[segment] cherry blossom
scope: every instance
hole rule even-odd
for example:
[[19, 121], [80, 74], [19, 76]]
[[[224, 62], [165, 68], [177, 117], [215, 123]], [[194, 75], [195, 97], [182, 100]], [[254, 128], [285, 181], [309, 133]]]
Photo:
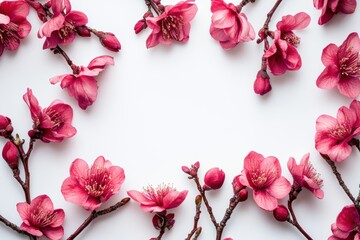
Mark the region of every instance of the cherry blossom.
[[303, 187], [306, 188], [314, 194], [317, 198], [322, 199], [324, 195], [323, 191], [321, 189], [323, 180], [321, 179], [320, 179], [319, 175], [312, 165], [309, 160], [310, 155], [311, 154], [307, 153], [302, 158], [299, 165], [296, 164], [296, 160], [292, 157], [289, 158], [287, 165], [290, 172], [293, 177], [294, 181], [293, 186], [295, 189], [299, 189]]
[[145, 188], [143, 192], [141, 192], [134, 190], [130, 190], [126, 193], [135, 201], [140, 203], [140, 207], [145, 211], [150, 213], [155, 212], [159, 213], [169, 209], [175, 208], [179, 206], [185, 199], [188, 192], [186, 189], [180, 192], [170, 185], [163, 184], [155, 188], [149, 186]]
[[165, 6], [165, 10], [159, 16], [155, 17], [146, 17], [146, 24], [152, 31], [146, 41], [147, 48], [151, 48], [154, 47], [160, 43], [164, 44], [169, 45], [174, 41], [183, 42], [187, 42], [189, 38], [190, 26], [190, 21], [194, 18], [197, 11], [197, 6], [193, 4], [194, 0], [188, 0], [182, 1], [174, 5], [169, 5]]
[[88, 21], [87, 16], [83, 13], [79, 11], [72, 11], [71, 6], [69, 1], [55, 0], [51, 0], [51, 7], [54, 13], [53, 17], [42, 25], [38, 32], [38, 37], [40, 38], [47, 37], [43, 45], [43, 49], [52, 48], [56, 47], [58, 45], [67, 45], [73, 42], [75, 38], [77, 33], [76, 28], [86, 25]]
[[326, 89], [332, 89], [336, 87], [342, 95], [346, 96], [350, 98], [357, 98], [360, 93], [360, 39], [357, 33], [353, 32], [354, 33], [350, 33], [343, 43], [339, 47], [332, 43], [325, 47], [323, 50], [321, 58], [322, 62], [325, 66], [325, 68], [322, 72], [317, 79], [316, 84], [319, 88]]
[[253, 190], [254, 199], [257, 205], [262, 208], [266, 210], [271, 211], [275, 209], [278, 205], [278, 199], [281, 199], [288, 195], [291, 189], [291, 185], [288, 180], [281, 175], [281, 167], [278, 159], [272, 156], [264, 158], [261, 154], [252, 151], [245, 157], [244, 162], [244, 168], [240, 176], [240, 181], [243, 185], [248, 187]]
[[255, 32], [252, 26], [248, 21], [247, 16], [243, 13], [239, 11], [238, 7], [231, 3], [226, 4], [223, 0], [211, 0], [211, 11], [213, 14], [211, 19], [210, 32], [211, 36], [220, 43], [221, 47], [226, 50], [233, 48], [238, 44], [242, 42], [246, 42], [255, 39]]
[[205, 182], [203, 189], [206, 190], [213, 190], [221, 188], [222, 184], [223, 185], [225, 178], [225, 173], [220, 169], [216, 167], [214, 168], [212, 168], [207, 171], [204, 177], [204, 184]]
[[322, 154], [326, 154], [332, 161], [339, 162], [343, 161], [352, 153], [352, 147], [348, 144], [352, 139], [360, 134], [360, 102], [356, 100], [353, 100], [349, 108], [342, 106], [338, 111], [336, 118], [325, 114], [318, 117], [316, 121], [316, 125], [315, 146], [318, 151]]
[[27, 21], [26, 17], [28, 16], [29, 12], [29, 5], [24, 1], [21, 0], [17, 1], [4, 1], [0, 2], [0, 57], [5, 49], [11, 51], [18, 49], [20, 44], [20, 40], [27, 37], [31, 29], [31, 24]]
[[85, 109], [92, 104], [96, 100], [98, 87], [97, 82], [95, 78], [98, 74], [104, 70], [107, 65], [114, 65], [114, 61], [113, 57], [107, 55], [103, 55], [95, 58], [89, 63], [87, 67], [82, 66], [78, 67], [73, 65], [74, 73], [72, 74], [65, 74], [54, 77], [50, 79], [51, 84], [55, 84], [61, 82], [60, 86], [67, 89], [69, 95], [76, 98], [81, 109]]
[[61, 191], [66, 201], [68, 201], [80, 205], [85, 209], [91, 211], [98, 208], [112, 196], [120, 191], [121, 186], [125, 179], [124, 169], [120, 167], [112, 165], [110, 161], [105, 159], [103, 156], [98, 156], [91, 167], [82, 159], [75, 159], [71, 165], [70, 170], [70, 177], [66, 178], [62, 184]]
[[354, 205], [350, 205], [344, 207], [339, 214], [336, 219], [336, 223], [332, 224], [331, 228], [333, 235], [328, 238], [328, 240], [356, 240], [360, 239], [360, 218], [358, 210], [356, 209]]
[[61, 239], [64, 234], [64, 230], [61, 225], [63, 224], [65, 215], [64, 211], [61, 209], [54, 209], [53, 204], [50, 198], [46, 195], [40, 195], [32, 200], [30, 204], [24, 202], [16, 204], [17, 210], [23, 221], [20, 227], [20, 229], [25, 231], [29, 233], [34, 236], [40, 237], [44, 235], [49, 239], [54, 240]]
[[318, 20], [318, 24], [321, 25], [325, 24], [331, 20], [335, 14], [336, 14], [340, 12], [346, 14], [350, 14], [354, 12], [356, 8], [357, 2], [356, 4], [356, 0], [313, 0], [313, 5], [314, 3], [315, 8], [320, 9], [322, 10], [321, 15]]
[[49, 107], [42, 109], [39, 104], [37, 99], [33, 94], [31, 89], [27, 89], [27, 93], [23, 94], [23, 98], [30, 110], [33, 123], [33, 131], [29, 131], [29, 135], [34, 138], [38, 138], [44, 142], [61, 142], [65, 138], [70, 138], [76, 134], [76, 130], [71, 124], [73, 116], [73, 111], [70, 105], [65, 104], [59, 100], [56, 100], [51, 103]]

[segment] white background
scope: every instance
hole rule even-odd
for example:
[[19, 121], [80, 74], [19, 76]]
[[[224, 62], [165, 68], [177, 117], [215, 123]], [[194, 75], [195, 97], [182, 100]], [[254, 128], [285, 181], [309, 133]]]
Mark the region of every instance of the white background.
[[[132, 189], [140, 190], [149, 184], [172, 183], [179, 190], [189, 189], [189, 193], [184, 203], [174, 211], [176, 222], [174, 228], [165, 234], [163, 239], [177, 240], [185, 238], [192, 227], [194, 212], [194, 197], [198, 194], [195, 185], [181, 170], [182, 165], [190, 165], [196, 161], [201, 162], [200, 175], [204, 176], [207, 169], [217, 166], [224, 170], [226, 178], [223, 188], [208, 195], [218, 221], [222, 218], [232, 192], [231, 180], [242, 171], [244, 158], [252, 149], [266, 156], [276, 156], [280, 161], [284, 176], [290, 179], [286, 164], [289, 157], [294, 157], [298, 162], [305, 153], [310, 152], [310, 159], [324, 180], [324, 200], [319, 200], [304, 190], [294, 204], [299, 222], [315, 240], [323, 240], [331, 235], [330, 226], [342, 208], [350, 202], [340, 188], [326, 163], [321, 158], [314, 147], [315, 121], [322, 114], [336, 116], [337, 109], [342, 105], [349, 106], [351, 99], [342, 96], [336, 91], [327, 91], [317, 88], [315, 82], [323, 67], [320, 60], [322, 49], [329, 43], [341, 44], [351, 31], [359, 31], [360, 10], [351, 15], [338, 15], [324, 27], [316, 24], [321, 12], [313, 7], [312, 1], [283, 1], [270, 24], [270, 29], [274, 29], [276, 22], [284, 15], [305, 11], [313, 18], [308, 28], [295, 32], [302, 38], [298, 50], [302, 57], [303, 65], [299, 71], [287, 73], [279, 77], [271, 76], [272, 92], [262, 97], [253, 93], [253, 83], [260, 65], [263, 46], [254, 41], [240, 45], [230, 51], [225, 52], [209, 34], [211, 14], [209, 1], [197, 1], [198, 12], [192, 23], [189, 43], [146, 49], [145, 42], [150, 30], [145, 30], [139, 35], [134, 34], [133, 27], [147, 9], [142, 0], [132, 0], [76, 1], [72, 0], [73, 9], [82, 11], [88, 15], [90, 27], [115, 33], [122, 44], [122, 50], [118, 53], [112, 53], [101, 47], [96, 38], [77, 38], [72, 45], [64, 48], [76, 65], [86, 65], [95, 57], [106, 53], [115, 57], [115, 66], [109, 67], [98, 77], [99, 89], [97, 101], [85, 111], [79, 108], [76, 101], [57, 85], [50, 85], [49, 77], [71, 72], [62, 57], [42, 49], [43, 39], [37, 39], [36, 35], [40, 25], [33, 10], [29, 17], [33, 29], [16, 52], [4, 52], [0, 59], [1, 86], [0, 103], [0, 114], [9, 116], [12, 120], [15, 131], [28, 142], [27, 132], [32, 126], [29, 110], [21, 97], [29, 86], [43, 107], [47, 107], [53, 99], [60, 99], [74, 108], [73, 124], [78, 132], [74, 137], [59, 144], [37, 142], [30, 161], [32, 198], [44, 193], [50, 196], [56, 208], [63, 208], [67, 214], [64, 225], [66, 238], [79, 226], [89, 213], [76, 205], [65, 201], [60, 191], [63, 180], [69, 176], [69, 167], [74, 158], [82, 158], [90, 164], [100, 155], [125, 169], [126, 179], [119, 194], [111, 198], [103, 207], [109, 206], [126, 196], [126, 191]], [[260, 209], [249, 194], [249, 199], [235, 210], [222, 236], [245, 240], [264, 239], [272, 240], [285, 239], [289, 240], [304, 239], [290, 224], [275, 222], [271, 213]], [[158, 232], [154, 229], [151, 222], [152, 214], [143, 212], [135, 202], [131, 201], [126, 207], [97, 219], [77, 239], [129, 239], [142, 240], [157, 236]], [[2, 193], [0, 200], [0, 214], [20, 226], [21, 220], [15, 208], [16, 203], [24, 201], [23, 193], [4, 161], [0, 166], [0, 188]], [[358, 172], [360, 154], [354, 150], [352, 157], [338, 167], [352, 192], [356, 197], [360, 180]], [[260, 29], [274, 1], [258, 1], [243, 8], [256, 32]], [[207, 240], [215, 238], [215, 231], [204, 208], [199, 224], [203, 229], [200, 239]], [[0, 239], [27, 239], [1, 224]], [[163, 0], [164, 5], [176, 2]]]

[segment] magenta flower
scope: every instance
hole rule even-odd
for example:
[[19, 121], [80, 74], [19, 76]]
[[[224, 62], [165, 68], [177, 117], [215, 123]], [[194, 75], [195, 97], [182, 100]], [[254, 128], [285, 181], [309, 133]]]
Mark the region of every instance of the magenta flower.
[[350, 205], [344, 207], [339, 214], [336, 219], [336, 223], [332, 224], [331, 228], [333, 235], [328, 238], [328, 240], [356, 240], [360, 239], [360, 217], [358, 212], [354, 205]]
[[253, 28], [251, 24], [249, 23], [245, 14], [239, 11], [239, 9], [234, 4], [230, 3], [226, 4], [223, 0], [211, 0], [211, 12], [213, 13], [211, 21], [210, 29], [210, 33], [213, 38], [219, 42], [223, 49], [228, 50], [235, 47], [238, 43], [245, 42], [255, 39], [255, 33]]
[[0, 4], [0, 57], [3, 53], [4, 49], [11, 51], [15, 50], [19, 47], [20, 43], [20, 39], [27, 37], [31, 29], [31, 24], [27, 21], [26, 17], [28, 16], [29, 12], [29, 8], [28, 4], [24, 1], [2, 1]]
[[23, 95], [23, 98], [30, 110], [33, 123], [33, 131], [28, 132], [32, 137], [37, 138], [44, 142], [61, 142], [65, 138], [70, 138], [76, 134], [76, 130], [71, 124], [73, 116], [73, 112], [72, 107], [68, 105], [63, 103], [59, 100], [56, 100], [51, 103], [49, 107], [42, 109], [39, 105], [38, 101], [32, 93], [32, 89], [27, 89], [27, 93]]
[[360, 41], [359, 37], [357, 33], [353, 32], [354, 33], [349, 34], [346, 39], [339, 47], [332, 43], [325, 47], [323, 50], [321, 58], [322, 61], [325, 66], [325, 68], [318, 78], [316, 83], [319, 88], [326, 89], [334, 89], [336, 86], [341, 94], [350, 98], [357, 98], [360, 93]]
[[321, 15], [318, 20], [318, 24], [321, 25], [325, 24], [332, 19], [332, 17], [336, 14], [340, 12], [346, 14], [350, 14], [354, 12], [356, 8], [357, 2], [356, 4], [356, 0], [313, 0], [313, 5], [314, 3], [315, 8], [320, 9], [322, 10]]
[[165, 6], [164, 12], [160, 15], [156, 17], [147, 17], [146, 22], [147, 26], [153, 30], [145, 42], [148, 49], [154, 47], [160, 43], [170, 45], [174, 40], [180, 42], [187, 42], [189, 38], [190, 26], [190, 22], [194, 17], [197, 11], [197, 6], [193, 4], [194, 0], [188, 0], [184, 1], [181, 1], [175, 5], [171, 5]]
[[337, 118], [327, 115], [323, 115], [319, 116], [316, 123], [315, 148], [322, 154], [328, 155], [331, 160], [336, 162], [340, 162], [346, 159], [352, 152], [352, 147], [348, 144], [352, 139], [360, 134], [360, 102], [356, 100], [353, 100], [349, 108], [343, 106], [339, 109], [337, 114]]
[[51, 7], [53, 11], [54, 15], [53, 17], [42, 25], [38, 32], [38, 37], [40, 38], [47, 37], [43, 45], [43, 49], [52, 48], [56, 47], [58, 45], [67, 45], [73, 42], [76, 36], [76, 28], [86, 25], [88, 21], [87, 17], [84, 13], [77, 11], [71, 11], [71, 6], [69, 1], [57, 0], [51, 0]]
[[70, 177], [66, 178], [62, 184], [61, 191], [66, 201], [68, 201], [80, 205], [85, 209], [91, 211], [97, 208], [107, 201], [110, 197], [119, 192], [121, 186], [125, 179], [124, 169], [118, 166], [113, 166], [109, 160], [105, 160], [103, 156], [99, 156], [94, 162], [90, 169], [88, 165], [83, 159], [75, 159], [71, 165], [70, 170]]
[[64, 230], [61, 225], [63, 224], [65, 215], [64, 211], [61, 209], [54, 209], [53, 204], [50, 198], [46, 195], [40, 195], [32, 200], [30, 204], [24, 202], [16, 204], [17, 210], [23, 221], [20, 227], [20, 229], [25, 231], [29, 233], [34, 236], [40, 237], [44, 235], [49, 239], [54, 240], [61, 239], [64, 234]]
[[178, 207], [185, 199], [188, 192], [189, 191], [185, 190], [180, 192], [171, 186], [163, 184], [164, 185], [160, 185], [155, 189], [151, 186], [149, 186], [141, 192], [135, 190], [131, 190], [127, 192], [130, 197], [137, 202], [139, 202], [141, 207], [144, 211], [152, 213], [153, 212], [160, 213], [166, 210]]
[[297, 165], [295, 159], [291, 157], [289, 159], [287, 165], [290, 172], [293, 177], [294, 181], [293, 186], [296, 190], [302, 188], [302, 187], [306, 188], [314, 194], [317, 198], [322, 199], [324, 195], [323, 191], [321, 189], [323, 181], [324, 180], [320, 179], [319, 175], [310, 162], [309, 159], [310, 153], [306, 153], [302, 158], [299, 165]]
[[300, 69], [302, 63], [301, 58], [299, 54], [294, 45], [285, 40], [281, 39], [281, 31], [277, 30], [274, 33], [274, 42], [264, 54], [263, 57], [266, 59], [267, 65], [271, 73], [275, 75], [279, 75], [284, 74], [288, 70], [294, 71]]
[[288, 195], [291, 189], [291, 185], [287, 179], [281, 176], [281, 169], [280, 164], [278, 159], [272, 156], [264, 158], [261, 154], [252, 151], [245, 157], [244, 162], [244, 168], [240, 176], [240, 180], [241, 184], [248, 187], [253, 190], [254, 199], [257, 205], [262, 208], [266, 210], [271, 211], [275, 209], [278, 205], [278, 199], [281, 199]]
[[220, 169], [216, 167], [214, 168], [212, 168], [207, 171], [204, 177], [204, 183], [205, 183], [203, 187], [204, 190], [215, 190], [221, 188], [224, 182], [225, 178], [225, 173]]
[[73, 65], [74, 73], [72, 74], [65, 74], [54, 77], [50, 79], [51, 84], [55, 84], [61, 82], [60, 86], [67, 89], [69, 95], [76, 98], [81, 109], [85, 109], [92, 104], [96, 100], [98, 87], [97, 82], [95, 78], [100, 72], [104, 70], [107, 65], [114, 65], [114, 59], [110, 56], [104, 55], [95, 58], [89, 63], [87, 67], [82, 66], [78, 67]]
[[311, 20], [310, 16], [304, 12], [301, 12], [293, 16], [289, 15], [283, 16], [281, 21], [278, 22], [276, 26], [277, 28], [281, 33], [280, 37], [281, 39], [286, 41], [292, 45], [296, 47], [300, 42], [300, 38], [292, 31], [295, 30], [300, 30], [306, 28], [309, 24]]

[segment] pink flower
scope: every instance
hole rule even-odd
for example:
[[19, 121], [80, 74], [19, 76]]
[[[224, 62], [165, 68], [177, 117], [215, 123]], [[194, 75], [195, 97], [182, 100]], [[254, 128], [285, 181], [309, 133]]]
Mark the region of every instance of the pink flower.
[[20, 1], [2, 1], [0, 4], [0, 56], [3, 54], [4, 49], [11, 51], [15, 50], [19, 47], [20, 43], [20, 39], [27, 37], [31, 29], [31, 24], [27, 21], [26, 17], [28, 16], [29, 12], [29, 8], [28, 4], [24, 1], [18, 0]]
[[245, 14], [240, 12], [238, 8], [234, 4], [230, 3], [226, 4], [223, 0], [211, 0], [211, 12], [213, 13], [211, 21], [210, 29], [210, 33], [213, 38], [219, 42], [223, 49], [227, 50], [235, 47], [238, 43], [245, 42], [255, 39], [255, 33], [253, 28], [251, 24], [249, 23]]
[[89, 63], [87, 67], [81, 66], [80, 67], [74, 66], [74, 74], [65, 74], [51, 78], [50, 81], [53, 84], [61, 82], [60, 86], [67, 89], [69, 95], [76, 98], [81, 109], [85, 109], [92, 104], [96, 100], [98, 87], [97, 82], [95, 78], [100, 72], [104, 70], [107, 65], [114, 65], [114, 59], [110, 56], [104, 55], [95, 58]]
[[331, 228], [333, 235], [328, 238], [328, 240], [356, 240], [360, 239], [360, 217], [358, 212], [354, 205], [350, 205], [344, 207], [339, 214], [336, 219], [336, 223], [332, 224]]
[[266, 71], [262, 70], [259, 70], [257, 74], [256, 79], [254, 83], [254, 92], [257, 94], [264, 95], [270, 91], [271, 91], [272, 88], [270, 82], [270, 78]]
[[153, 212], [159, 213], [169, 209], [175, 208], [179, 206], [185, 199], [188, 192], [189, 191], [185, 190], [180, 192], [171, 186], [163, 184], [164, 185], [160, 185], [155, 189], [151, 186], [149, 186], [141, 192], [135, 190], [131, 190], [127, 192], [130, 197], [137, 202], [139, 202], [141, 207], [144, 211], [152, 213]]
[[359, 37], [357, 33], [353, 32], [354, 33], [349, 34], [346, 39], [339, 47], [332, 43], [323, 49], [321, 59], [325, 67], [325, 68], [318, 78], [316, 83], [319, 88], [326, 89], [334, 89], [336, 86], [341, 94], [350, 98], [357, 98], [360, 93], [360, 54], [359, 56], [360, 48], [360, 41]]
[[7, 163], [11, 169], [17, 169], [18, 167], [19, 156], [20, 156], [19, 152], [17, 148], [11, 141], [7, 141], [3, 148], [2, 155], [3, 158]]
[[70, 138], [76, 134], [76, 130], [71, 124], [73, 116], [73, 112], [72, 107], [68, 105], [63, 103], [59, 100], [56, 100], [51, 103], [49, 107], [42, 109], [41, 108], [36, 98], [32, 93], [32, 89], [27, 89], [27, 93], [23, 95], [23, 98], [30, 110], [33, 123], [33, 129], [34, 131], [30, 134], [36, 134], [30, 137], [38, 138], [44, 142], [61, 142], [65, 138]]
[[315, 8], [320, 9], [322, 10], [321, 15], [318, 20], [318, 24], [321, 25], [325, 24], [332, 19], [333, 16], [338, 13], [341, 12], [345, 14], [350, 14], [354, 12], [356, 8], [357, 2], [356, 4], [356, 0], [313, 0], [313, 1]]
[[170, 45], [173, 40], [180, 42], [187, 42], [189, 38], [190, 26], [190, 22], [194, 17], [197, 11], [197, 6], [193, 4], [194, 0], [187, 0], [185, 1], [181, 1], [175, 5], [169, 5], [165, 7], [165, 11], [160, 15], [156, 17], [150, 17], [146, 18], [146, 23], [148, 27], [152, 29], [152, 31], [146, 41], [147, 48], [151, 48], [154, 47], [160, 43]]
[[301, 189], [302, 187], [306, 188], [312, 192], [317, 198], [322, 199], [324, 195], [323, 191], [321, 189], [323, 181], [324, 180], [320, 179], [319, 175], [312, 165], [309, 161], [309, 158], [310, 154], [308, 153], [303, 156], [299, 165], [297, 165], [295, 159], [291, 157], [289, 159], [287, 165], [290, 172], [293, 177], [294, 181], [293, 186], [296, 189]]
[[349, 108], [343, 106], [339, 109], [337, 114], [337, 118], [327, 115], [323, 115], [319, 116], [316, 123], [315, 148], [322, 154], [326, 154], [331, 160], [336, 162], [340, 162], [344, 160], [350, 155], [352, 151], [352, 147], [349, 145], [349, 141], [360, 134], [360, 102], [356, 100], [353, 100]]
[[71, 6], [69, 1], [57, 0], [51, 0], [51, 7], [53, 11], [54, 15], [51, 19], [42, 25], [38, 32], [38, 37], [40, 38], [47, 37], [43, 45], [43, 49], [52, 48], [56, 47], [58, 45], [67, 45], [73, 42], [76, 36], [76, 28], [86, 25], [88, 21], [87, 17], [84, 13], [77, 11], [71, 11]]
[[281, 31], [277, 30], [274, 33], [274, 42], [264, 54], [263, 57], [266, 59], [267, 65], [271, 73], [275, 75], [279, 75], [283, 74], [288, 70], [294, 71], [300, 69], [302, 63], [301, 58], [299, 54], [294, 45], [290, 44], [288, 41], [281, 39]]
[[66, 201], [68, 201], [80, 205], [85, 209], [91, 211], [97, 208], [107, 201], [110, 197], [119, 192], [121, 186], [125, 179], [124, 169], [118, 166], [113, 166], [109, 160], [105, 160], [103, 156], [99, 156], [94, 162], [90, 169], [88, 165], [83, 159], [75, 159], [71, 165], [70, 170], [70, 177], [66, 178], [62, 184], [61, 191]]
[[35, 236], [40, 237], [44, 235], [49, 239], [54, 240], [61, 239], [64, 234], [64, 230], [61, 225], [63, 224], [65, 215], [64, 211], [61, 209], [54, 209], [53, 204], [50, 198], [46, 195], [40, 195], [31, 201], [31, 203], [29, 204], [25, 202], [16, 204], [17, 210], [23, 221], [20, 227], [20, 229], [25, 231]]
[[283, 16], [281, 21], [278, 22], [276, 26], [277, 28], [281, 33], [280, 37], [281, 39], [286, 41], [292, 45], [296, 47], [300, 42], [300, 38], [292, 31], [295, 30], [300, 30], [306, 28], [309, 24], [311, 20], [310, 16], [304, 12], [300, 12], [294, 16], [290, 15]]
[[281, 169], [280, 164], [278, 159], [272, 156], [264, 158], [262, 155], [252, 151], [245, 157], [244, 162], [244, 168], [240, 176], [240, 181], [243, 185], [248, 187], [252, 189], [255, 202], [260, 207], [266, 210], [271, 211], [278, 207], [278, 199], [281, 199], [288, 195], [291, 189], [291, 185], [287, 179], [281, 176]]
[[212, 168], [207, 171], [204, 178], [204, 182], [205, 184], [203, 188], [205, 190], [213, 190], [221, 188], [222, 184], [223, 185], [225, 178], [225, 173], [220, 169], [216, 167], [214, 168]]

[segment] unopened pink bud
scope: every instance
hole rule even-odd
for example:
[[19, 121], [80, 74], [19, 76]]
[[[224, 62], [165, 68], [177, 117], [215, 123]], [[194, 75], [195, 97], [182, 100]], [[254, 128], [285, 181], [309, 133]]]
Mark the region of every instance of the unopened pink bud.
[[225, 173], [221, 170], [219, 168], [215, 167], [208, 170], [205, 175], [204, 180], [205, 185], [203, 186], [204, 190], [213, 190], [221, 188], [224, 182], [225, 178]]
[[110, 32], [105, 33], [100, 31], [97, 34], [97, 35], [99, 38], [102, 45], [109, 50], [114, 52], [118, 52], [121, 48], [121, 44], [120, 43], [116, 37], [113, 33], [108, 33]]
[[274, 211], [273, 209], [273, 215], [275, 219], [281, 222], [287, 221], [289, 218], [289, 213], [287, 208], [283, 205], [279, 205]]
[[16, 169], [18, 168], [19, 152], [17, 148], [12, 142], [8, 141], [3, 147], [2, 156], [7, 163], [11, 169]]
[[77, 27], [76, 28], [76, 32], [77, 32], [79, 36], [84, 37], [90, 37], [91, 35], [91, 33], [89, 29], [85, 26], [79, 26]]
[[146, 22], [142, 19], [140, 20], [135, 24], [134, 28], [135, 34], [137, 34], [141, 32], [143, 30], [147, 28], [147, 26]]
[[270, 82], [270, 78], [266, 72], [267, 71], [261, 70], [257, 73], [256, 79], [254, 83], [254, 89], [255, 93], [262, 95], [263, 95], [269, 92], [272, 88]]
[[11, 121], [8, 117], [7, 117], [0, 115], [0, 131], [2, 130], [6, 130], [7, 126], [10, 125]]
[[240, 175], [236, 175], [238, 176], [235, 176], [232, 183], [234, 194], [237, 194], [240, 190], [244, 188], [244, 184], [243, 186], [240, 182]]
[[248, 198], [248, 193], [247, 189], [242, 189], [238, 194], [238, 198], [240, 202], [243, 202], [247, 200]]

